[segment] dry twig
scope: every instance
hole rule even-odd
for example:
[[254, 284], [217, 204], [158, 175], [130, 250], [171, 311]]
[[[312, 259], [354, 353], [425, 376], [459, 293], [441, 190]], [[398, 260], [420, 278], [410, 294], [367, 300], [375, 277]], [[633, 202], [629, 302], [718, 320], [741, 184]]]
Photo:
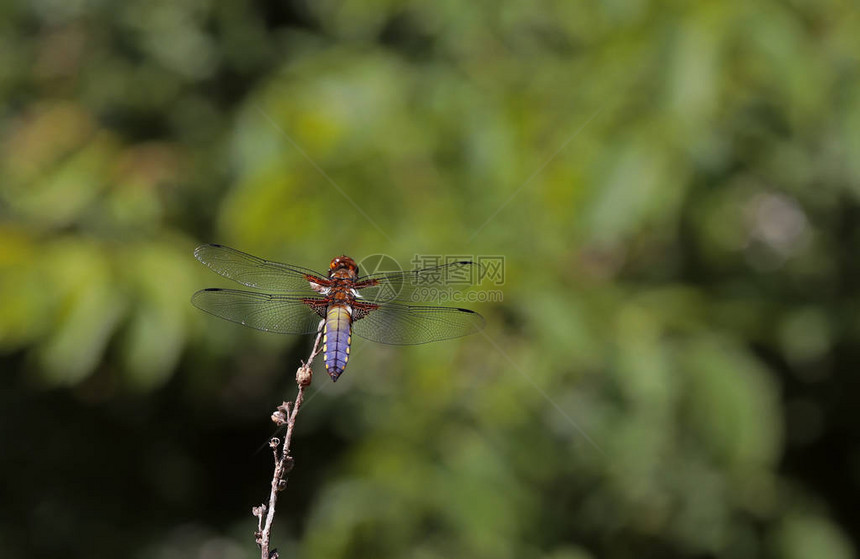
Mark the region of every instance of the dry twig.
[[290, 402], [283, 402], [272, 415], [272, 421], [279, 427], [286, 424], [287, 428], [283, 441], [276, 437], [272, 438], [269, 443], [274, 455], [275, 465], [268, 502], [252, 508], [252, 513], [258, 520], [258, 528], [255, 534], [256, 542], [261, 550], [261, 559], [278, 559], [278, 550], [269, 550], [271, 533], [278, 493], [286, 488], [288, 474], [294, 465], [294, 461], [290, 454], [290, 446], [297, 416], [303, 401], [305, 389], [311, 384], [312, 374], [311, 367], [314, 359], [320, 352], [319, 344], [322, 336], [322, 330], [317, 336], [309, 359], [298, 368], [296, 378], [298, 389], [295, 403], [291, 406]]

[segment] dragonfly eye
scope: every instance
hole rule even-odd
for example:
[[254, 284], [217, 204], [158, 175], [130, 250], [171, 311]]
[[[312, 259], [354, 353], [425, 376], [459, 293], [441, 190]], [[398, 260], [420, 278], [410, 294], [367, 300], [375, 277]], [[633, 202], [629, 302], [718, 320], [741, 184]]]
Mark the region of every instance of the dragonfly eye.
[[336, 271], [341, 269], [345, 269], [357, 275], [358, 273], [358, 267], [354, 260], [346, 255], [342, 255], [333, 259], [330, 264], [330, 275]]

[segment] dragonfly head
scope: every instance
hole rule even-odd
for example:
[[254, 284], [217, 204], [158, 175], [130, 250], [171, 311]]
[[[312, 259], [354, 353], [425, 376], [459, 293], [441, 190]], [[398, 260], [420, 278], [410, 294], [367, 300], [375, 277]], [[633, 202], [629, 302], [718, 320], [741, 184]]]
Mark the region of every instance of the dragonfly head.
[[329, 277], [332, 277], [340, 271], [344, 271], [348, 277], [354, 278], [358, 276], [358, 267], [354, 260], [348, 256], [342, 255], [333, 259], [330, 264]]

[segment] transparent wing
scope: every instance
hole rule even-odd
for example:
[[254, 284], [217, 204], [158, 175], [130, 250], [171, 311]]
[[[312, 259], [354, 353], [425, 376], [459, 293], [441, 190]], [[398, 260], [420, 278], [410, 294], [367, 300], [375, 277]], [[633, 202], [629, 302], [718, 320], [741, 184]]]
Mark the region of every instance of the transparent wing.
[[[484, 318], [476, 312], [464, 309], [445, 307], [411, 306], [394, 303], [387, 303], [355, 320], [353, 324], [353, 332], [362, 338], [381, 343], [397, 345], [413, 345], [460, 337], [475, 333], [484, 327]], [[359, 315], [361, 303], [356, 303], [355, 317]]]
[[[406, 302], [437, 301], [443, 298], [445, 292], [460, 291], [480, 282], [480, 267], [477, 263], [469, 261], [459, 261], [443, 265], [405, 272], [387, 272], [368, 275], [358, 279], [356, 283], [360, 297], [371, 302], [401, 301]], [[361, 284], [367, 284], [364, 288]]]
[[196, 292], [192, 297], [192, 304], [202, 310], [218, 317], [262, 331], [289, 334], [308, 334], [316, 332], [321, 319], [320, 315], [311, 307], [315, 304], [321, 304], [325, 309], [325, 301], [321, 300], [283, 295], [276, 295], [235, 290], [210, 288]]
[[312, 293], [309, 282], [314, 278], [318, 279], [326, 277], [310, 269], [265, 260], [225, 246], [216, 244], [206, 244], [196, 248], [194, 254], [198, 260], [220, 275], [249, 287], [285, 293]]

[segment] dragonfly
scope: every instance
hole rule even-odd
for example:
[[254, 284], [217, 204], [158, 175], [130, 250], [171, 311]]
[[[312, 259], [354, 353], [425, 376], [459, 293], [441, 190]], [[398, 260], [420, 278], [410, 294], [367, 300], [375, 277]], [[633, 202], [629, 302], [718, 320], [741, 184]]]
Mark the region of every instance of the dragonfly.
[[475, 333], [483, 328], [485, 321], [479, 313], [461, 308], [412, 304], [451, 286], [451, 278], [474, 277], [479, 265], [470, 261], [459, 261], [411, 271], [373, 273], [362, 276], [355, 261], [344, 255], [332, 259], [326, 275], [311, 269], [263, 259], [220, 244], [206, 244], [195, 248], [194, 255], [199, 261], [221, 276], [259, 291], [213, 288], [202, 289], [192, 296], [191, 303], [207, 313], [258, 330], [283, 334], [322, 334], [325, 367], [333, 382], [337, 381], [348, 363], [353, 334], [378, 343], [397, 345], [412, 345], [457, 338]]

